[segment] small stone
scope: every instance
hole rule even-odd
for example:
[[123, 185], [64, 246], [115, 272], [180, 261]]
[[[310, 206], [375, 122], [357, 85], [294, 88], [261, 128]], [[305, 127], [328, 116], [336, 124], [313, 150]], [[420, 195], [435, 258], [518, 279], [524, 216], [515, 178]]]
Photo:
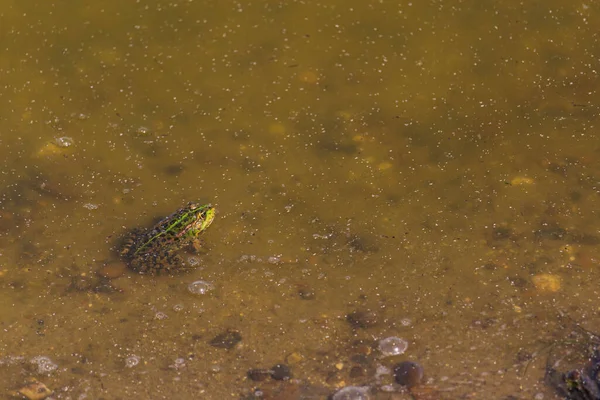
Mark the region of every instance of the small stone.
[[298, 294], [301, 299], [308, 300], [312, 300], [316, 298], [316, 295], [313, 289], [308, 286], [301, 286], [298, 290]]
[[283, 364], [277, 364], [271, 368], [271, 377], [276, 380], [289, 380], [291, 377], [291, 371], [289, 367], [287, 365]]
[[252, 369], [247, 372], [247, 374], [248, 378], [253, 381], [263, 381], [267, 379], [271, 374], [271, 370], [261, 369]]
[[366, 372], [364, 368], [360, 366], [353, 366], [350, 370], [349, 374], [350, 378], [355, 378], [364, 377], [366, 374]]
[[405, 386], [409, 388], [419, 385], [423, 378], [423, 369], [418, 363], [409, 361], [405, 361], [395, 365], [393, 369], [396, 382], [401, 385]]
[[304, 356], [301, 354], [297, 352], [290, 353], [292, 354], [287, 355], [285, 361], [289, 364], [296, 364], [304, 360]]
[[241, 334], [235, 330], [229, 329], [224, 332], [218, 335], [211, 340], [209, 344], [214, 347], [221, 348], [230, 349], [236, 346], [242, 339]]

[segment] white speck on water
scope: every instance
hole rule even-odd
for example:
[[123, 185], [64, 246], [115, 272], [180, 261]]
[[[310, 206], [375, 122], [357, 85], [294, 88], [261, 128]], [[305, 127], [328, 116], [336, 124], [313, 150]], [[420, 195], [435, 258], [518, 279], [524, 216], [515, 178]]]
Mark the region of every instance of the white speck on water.
[[211, 283], [206, 281], [200, 280], [192, 282], [188, 286], [188, 291], [193, 294], [195, 294], [204, 295], [213, 290], [214, 290], [214, 285]]

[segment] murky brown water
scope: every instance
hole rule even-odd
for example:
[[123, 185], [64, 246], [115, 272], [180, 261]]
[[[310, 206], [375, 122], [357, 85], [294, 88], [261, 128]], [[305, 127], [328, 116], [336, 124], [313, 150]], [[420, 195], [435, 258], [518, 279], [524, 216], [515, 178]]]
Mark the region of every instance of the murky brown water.
[[[422, 363], [426, 383], [411, 395], [419, 399], [557, 399], [543, 382], [548, 346], [565, 338], [577, 324], [600, 333], [597, 280], [600, 274], [598, 76], [600, 10], [597, 4], [560, 1], [496, 4], [474, 1], [416, 2], [334, 1], [244, 2], [217, 1], [136, 2], [41, 2], [0, 0], [0, 180], [0, 390], [14, 389], [33, 376], [55, 390], [56, 399], [226, 399], [253, 398], [257, 387], [266, 399], [323, 399], [345, 385], [369, 385], [373, 399], [410, 399], [383, 369], [405, 359]], [[191, 200], [216, 203], [219, 217], [203, 237], [208, 248], [195, 271], [175, 276], [140, 276], [123, 268], [115, 254], [118, 241], [132, 227], [149, 225]], [[254, 382], [245, 376], [251, 368], [268, 368], [281, 362], [291, 366], [293, 380]], [[375, 343], [391, 335], [410, 342], [403, 356], [382, 357]], [[238, 332], [243, 340], [230, 350], [212, 346], [211, 339], [228, 330]], [[191, 295], [186, 286], [197, 279], [211, 282], [216, 290], [205, 295]], [[51, 372], [40, 372], [32, 358], [49, 356]], [[99, 279], [98, 271], [109, 271], [113, 279]]]

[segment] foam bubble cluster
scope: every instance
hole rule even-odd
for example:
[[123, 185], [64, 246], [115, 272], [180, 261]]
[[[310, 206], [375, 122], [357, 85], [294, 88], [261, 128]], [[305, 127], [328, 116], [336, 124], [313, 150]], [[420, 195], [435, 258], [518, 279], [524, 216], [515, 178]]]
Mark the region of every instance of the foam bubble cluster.
[[43, 356], [36, 356], [29, 361], [37, 366], [37, 372], [41, 374], [46, 374], [52, 372], [58, 368], [58, 365], [53, 362], [49, 357]]

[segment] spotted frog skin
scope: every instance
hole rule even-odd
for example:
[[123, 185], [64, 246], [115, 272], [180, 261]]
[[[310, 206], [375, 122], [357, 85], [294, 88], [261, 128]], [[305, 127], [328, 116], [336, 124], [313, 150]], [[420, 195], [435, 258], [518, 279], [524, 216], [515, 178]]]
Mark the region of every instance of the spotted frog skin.
[[198, 236], [210, 226], [214, 219], [216, 211], [212, 204], [202, 205], [191, 202], [162, 220], [149, 230], [136, 229], [127, 237], [120, 253], [131, 269], [142, 274], [156, 274], [177, 272], [189, 268], [179, 253], [182, 249], [192, 246], [197, 249], [199, 248]]

